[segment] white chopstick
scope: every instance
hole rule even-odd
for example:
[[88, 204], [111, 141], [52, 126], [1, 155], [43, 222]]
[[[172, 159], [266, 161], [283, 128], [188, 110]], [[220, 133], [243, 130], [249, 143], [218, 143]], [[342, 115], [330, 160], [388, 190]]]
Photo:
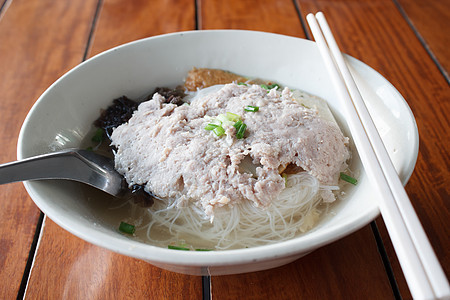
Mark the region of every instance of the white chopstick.
[[379, 207], [412, 295], [416, 299], [450, 299], [450, 290], [449, 283], [425, 233], [387, 152], [344, 59], [333, 36], [323, 13], [319, 12], [315, 16], [311, 13], [306, 17], [320, 52], [334, 84], [345, 113], [346, 120], [366, 172], [371, 181], [375, 183], [379, 193]]

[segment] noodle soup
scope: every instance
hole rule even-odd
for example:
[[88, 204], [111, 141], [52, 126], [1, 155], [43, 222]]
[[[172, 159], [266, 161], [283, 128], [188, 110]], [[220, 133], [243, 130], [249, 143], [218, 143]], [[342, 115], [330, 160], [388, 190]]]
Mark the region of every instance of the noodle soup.
[[[295, 91], [270, 83], [258, 83], [247, 80], [224, 85], [216, 80], [200, 80], [189, 75], [185, 83], [195, 81], [203, 85], [185, 97], [180, 89], [160, 89], [137, 107], [122, 99], [127, 109], [111, 109], [127, 114], [126, 120], [119, 118], [119, 124], [113, 124], [108, 120], [104, 122], [106, 134], [112, 141], [117, 170], [124, 175], [130, 186], [142, 188], [152, 196], [145, 209], [141, 200], [132, 195], [122, 203], [113, 205], [107, 210], [116, 216], [124, 215], [121, 219], [135, 227], [134, 237], [152, 244], [182, 250], [220, 250], [258, 246], [290, 239], [312, 229], [328, 213], [330, 204], [341, 196], [343, 183], [339, 176], [348, 171], [347, 164], [350, 157], [347, 138], [343, 136], [325, 101], [300, 91]], [[207, 78], [211, 79], [211, 70], [206, 70]]]

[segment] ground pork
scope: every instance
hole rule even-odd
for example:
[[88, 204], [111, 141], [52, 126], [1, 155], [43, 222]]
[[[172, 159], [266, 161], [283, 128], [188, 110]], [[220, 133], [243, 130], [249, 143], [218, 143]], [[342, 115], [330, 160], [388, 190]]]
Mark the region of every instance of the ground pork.
[[[146, 190], [160, 197], [176, 197], [180, 207], [192, 202], [202, 208], [208, 216], [213, 216], [214, 207], [234, 204], [239, 201], [252, 201], [257, 207], [267, 207], [279, 194], [285, 186], [285, 181], [278, 171], [288, 165], [293, 164], [312, 174], [324, 185], [335, 185], [349, 155], [347, 144], [348, 140], [342, 133], [336, 123], [319, 117], [317, 110], [303, 106], [294, 99], [289, 89], [268, 91], [258, 85], [240, 85], [232, 83], [224, 86], [215, 92], [203, 93], [201, 97], [194, 98], [189, 105], [178, 106], [165, 103], [161, 95], [155, 94], [151, 100], [141, 103], [129, 121], [116, 128], [111, 136], [113, 145], [117, 148], [115, 155], [116, 170], [123, 174], [130, 185], [138, 184], [145, 185]], [[216, 116], [228, 112], [237, 114], [247, 126], [244, 138], [236, 139], [236, 129], [232, 126], [225, 126], [225, 135], [219, 137], [203, 128]], [[252, 160], [256, 167], [255, 174], [243, 171], [238, 167], [244, 158]], [[258, 112], [247, 112], [243, 109], [248, 105], [260, 107]]]

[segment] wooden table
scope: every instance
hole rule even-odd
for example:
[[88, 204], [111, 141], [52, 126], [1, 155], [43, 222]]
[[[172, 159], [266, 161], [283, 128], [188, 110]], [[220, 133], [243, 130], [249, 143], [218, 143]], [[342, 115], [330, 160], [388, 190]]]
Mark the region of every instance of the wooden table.
[[[450, 0], [280, 0], [274, 1], [228, 0], [169, 0], [163, 1], [127, 0], [1, 0], [0, 8], [0, 163], [15, 160], [18, 134], [26, 114], [41, 93], [60, 76], [84, 60], [104, 50], [133, 40], [170, 32], [201, 29], [247, 29], [279, 33], [304, 38], [311, 37], [305, 21], [306, 13], [323, 11], [332, 27], [342, 51], [368, 64], [388, 79], [403, 95], [415, 115], [420, 134], [420, 151], [416, 167], [406, 189], [446, 273], [450, 273], [449, 212], [449, 187], [450, 179], [449, 130], [450, 6]], [[325, 299], [374, 299], [411, 298], [410, 294], [381, 217], [359, 231], [290, 264], [273, 270], [231, 276], [201, 277], [182, 275], [163, 270], [138, 260], [122, 256], [89, 244], [63, 230], [40, 212], [27, 194], [21, 183], [0, 185], [0, 299], [26, 298], [31, 299], [190, 299]]]

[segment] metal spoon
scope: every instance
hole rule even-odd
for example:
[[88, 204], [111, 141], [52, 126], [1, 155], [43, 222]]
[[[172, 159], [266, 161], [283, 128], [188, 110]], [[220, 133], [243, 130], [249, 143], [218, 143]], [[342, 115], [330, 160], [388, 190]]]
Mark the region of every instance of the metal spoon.
[[0, 184], [15, 182], [19, 181], [49, 179], [61, 179], [78, 181], [92, 186], [114, 196], [120, 196], [127, 188], [124, 178], [114, 168], [113, 160], [90, 151], [77, 149], [68, 149], [28, 158], [21, 160], [0, 165]]

